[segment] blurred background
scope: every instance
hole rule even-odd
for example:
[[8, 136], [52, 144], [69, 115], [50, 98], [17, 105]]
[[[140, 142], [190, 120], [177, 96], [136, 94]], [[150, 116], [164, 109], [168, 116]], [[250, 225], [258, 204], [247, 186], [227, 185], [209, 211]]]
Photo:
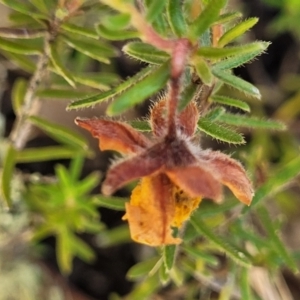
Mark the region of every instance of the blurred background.
[[[54, 237], [48, 237], [36, 244], [28, 243], [31, 234], [26, 229], [31, 222], [31, 217], [21, 203], [15, 215], [9, 215], [5, 209], [0, 213], [0, 300], [27, 299], [72, 299], [76, 300], [101, 299], [120, 299], [132, 290], [134, 282], [125, 276], [129, 269], [136, 263], [151, 255], [155, 251], [147, 247], [131, 243], [122, 219], [123, 212], [100, 208], [101, 222], [111, 231], [110, 235], [85, 233], [79, 236], [95, 251], [94, 261], [88, 263], [78, 258], [74, 258], [72, 272], [67, 276], [61, 275], [57, 263]], [[261, 156], [260, 169], [256, 170], [258, 179], [263, 183], [271, 164], [290, 160], [299, 154], [300, 124], [300, 0], [230, 0], [228, 6], [229, 10], [238, 10], [243, 12], [245, 18], [258, 16], [259, 22], [246, 36], [247, 41], [263, 40], [272, 42], [267, 52], [251, 63], [237, 69], [236, 74], [251, 82], [259, 88], [262, 94], [261, 103], [251, 102], [252, 114], [280, 120], [287, 124], [288, 130], [283, 133], [269, 134], [269, 140], [260, 140], [265, 149], [263, 155], [258, 147], [250, 156]], [[283, 240], [288, 248], [297, 252], [300, 248], [300, 231], [299, 179], [295, 178], [287, 193], [278, 194], [272, 213], [280, 222]], [[284, 267], [274, 281], [270, 281], [263, 268], [254, 268], [250, 276], [251, 286], [256, 291], [257, 299], [269, 300], [284, 299], [282, 300], [300, 299], [300, 278]], [[15, 65], [4, 55], [0, 55], [0, 104], [3, 135], [7, 137], [16, 119], [11, 99], [15, 82], [21, 78], [28, 79], [31, 75]], [[66, 112], [65, 108], [70, 101], [54, 101], [48, 96], [40, 102], [39, 115], [50, 121], [63, 125], [85, 135], [85, 132], [75, 126], [74, 119], [78, 115], [82, 117], [102, 116], [105, 111], [106, 103], [90, 110]], [[212, 282], [198, 281], [197, 287], [203, 291], [196, 296], [188, 296], [189, 282], [180, 287], [166, 286], [148, 298], [157, 300], [164, 299], [220, 299], [220, 291]], [[54, 178], [56, 163], [68, 167], [71, 161], [67, 159], [32, 163], [21, 163], [16, 166], [22, 175], [21, 182], [15, 181], [14, 186], [23, 185], [32, 179], [51, 182]], [[96, 157], [86, 160], [83, 166], [82, 178], [95, 171], [104, 173], [108, 166], [111, 155], [97, 151], [98, 142], [88, 136], [90, 147], [95, 150]], [[113, 59], [113, 69], [118, 71], [119, 78], [125, 79], [139, 71], [144, 66], [122, 55]], [[31, 138], [26, 147], [56, 146], [56, 142], [40, 130], [36, 129], [31, 132]], [[121, 118], [128, 119], [146, 117], [148, 109], [149, 101], [133, 109]], [[0, 4], [0, 27], [11, 27], [8, 7]], [[212, 272], [220, 277], [227, 271], [224, 257], [219, 257], [220, 263]], [[228, 150], [228, 146], [205, 139], [204, 143], [210, 148]], [[243, 131], [248, 141], [259, 140], [260, 132]], [[128, 190], [124, 189], [117, 193], [117, 197], [129, 197]], [[96, 62], [91, 68], [95, 72], [103, 70]], [[225, 299], [242, 299], [237, 294]], [[122, 42], [114, 42], [114, 46], [121, 49]], [[92, 188], [96, 194], [99, 190], [99, 185]], [[237, 148], [231, 147], [228, 152], [235, 152]]]

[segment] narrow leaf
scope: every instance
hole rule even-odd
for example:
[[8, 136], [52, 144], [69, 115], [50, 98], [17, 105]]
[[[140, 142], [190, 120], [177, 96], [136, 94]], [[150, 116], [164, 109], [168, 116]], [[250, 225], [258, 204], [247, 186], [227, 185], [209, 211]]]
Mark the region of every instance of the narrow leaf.
[[118, 41], [119, 40], [125, 40], [130, 39], [137, 38], [141, 35], [140, 34], [138, 31], [132, 30], [113, 30], [108, 28], [101, 24], [99, 24], [96, 28], [97, 33], [102, 37], [108, 40]]
[[189, 36], [194, 40], [196, 40], [218, 19], [221, 9], [225, 6], [227, 1], [225, 0], [211, 0], [209, 2], [201, 13], [199, 17], [190, 25], [189, 32]]
[[248, 104], [245, 102], [240, 100], [225, 96], [219, 95], [214, 95], [210, 97], [213, 101], [213, 102], [229, 106], [238, 108], [247, 112], [250, 112], [250, 108]]
[[29, 117], [30, 122], [47, 133], [50, 136], [61, 143], [69, 145], [78, 149], [87, 149], [87, 141], [79, 134], [69, 129], [46, 120], [35, 116], [30, 116], [32, 117]]
[[255, 86], [248, 82], [236, 76], [231, 74], [228, 72], [216, 70], [212, 70], [213, 75], [214, 75], [219, 79], [225, 83], [249, 95], [259, 99], [261, 98], [261, 95], [259, 91]]
[[100, 195], [93, 197], [93, 200], [96, 205], [107, 208], [120, 211], [124, 211], [125, 209], [125, 203], [127, 199], [122, 198], [118, 197], [108, 197]]
[[[99, 74], [100, 73], [94, 73], [88, 72], [90, 73], [79, 73], [73, 74], [73, 77], [75, 81], [81, 84], [94, 88], [102, 90], [107, 90], [111, 89], [109, 84], [118, 82], [117, 81], [117, 76], [113, 77], [112, 75], [111, 78], [111, 82], [109, 79], [110, 74], [109, 73], [105, 74], [104, 72]], [[104, 77], [107, 76], [107, 78]]]
[[57, 235], [56, 240], [56, 251], [57, 261], [60, 269], [63, 274], [67, 274], [71, 272], [72, 266], [72, 260], [73, 256], [72, 252], [72, 248], [70, 240], [70, 233], [65, 230], [67, 229], [62, 229], [60, 233]]
[[131, 121], [130, 124], [132, 127], [138, 130], [143, 132], [147, 132], [151, 131], [151, 127], [148, 121], [142, 121], [134, 120], [136, 121]]
[[145, 62], [152, 64], [161, 64], [163, 63], [170, 58], [169, 54], [163, 51], [159, 50], [153, 46], [152, 45], [141, 42], [130, 42], [132, 43], [127, 43], [123, 48], [122, 50], [128, 55]]
[[197, 214], [196, 213], [191, 216], [190, 221], [199, 234], [203, 235], [206, 239], [216, 245], [219, 249], [223, 251], [235, 261], [243, 266], [247, 267], [251, 266], [251, 262], [248, 258], [248, 255], [244, 253], [239, 249], [235, 248], [232, 244], [229, 244], [227, 239], [223, 239], [221, 236], [217, 235], [199, 218], [197, 218]]
[[67, 110], [75, 109], [85, 107], [89, 107], [109, 99], [114, 96], [121, 93], [132, 86], [137, 82], [141, 80], [146, 76], [153, 71], [153, 67], [147, 67], [126, 81], [119, 85], [117, 87], [103, 93], [98, 94], [85, 98], [75, 101], [68, 106]]
[[52, 43], [49, 46], [49, 52], [51, 61], [57, 72], [60, 75], [73, 87], [75, 87], [75, 83], [72, 75], [70, 71], [67, 69], [66, 68], [61, 61], [60, 57], [56, 49], [56, 45]]
[[45, 29], [31, 29], [21, 28], [23, 29], [15, 28], [0, 28], [0, 36], [5, 38], [18, 39], [31, 39], [41, 37], [45, 35], [46, 31]]
[[167, 13], [168, 21], [172, 30], [175, 35], [179, 37], [183, 37], [186, 33], [187, 29], [187, 26], [184, 18], [182, 6], [182, 1], [178, 0], [168, 0], [167, 11]]
[[169, 62], [166, 62], [161, 66], [154, 71], [148, 76], [129, 89], [127, 90], [113, 101], [108, 108], [107, 112], [111, 115], [119, 114], [128, 109], [141, 102], [152, 95], [154, 93], [158, 91], [164, 87], [169, 77]]
[[213, 68], [221, 70], [231, 69], [236, 68], [245, 64], [246, 63], [250, 62], [256, 57], [260, 55], [266, 50], [269, 45], [269, 43], [263, 42], [262, 47], [258, 49], [255, 51], [243, 54], [235, 55], [218, 62], [213, 65]]
[[232, 56], [240, 56], [248, 54], [259, 53], [260, 53], [266, 50], [270, 43], [266, 42], [258, 41], [259, 42], [255, 42], [244, 45], [235, 46], [231, 46], [223, 48], [209, 47], [200, 47], [197, 51], [197, 55], [202, 56], [206, 58], [213, 59], [223, 59]]
[[48, 147], [32, 148], [28, 148], [21, 151], [17, 153], [16, 157], [16, 161], [19, 163], [24, 163], [39, 162], [55, 160], [62, 159], [69, 159], [78, 156], [78, 151], [66, 147], [58, 146], [46, 146]]
[[70, 243], [73, 251], [78, 257], [84, 261], [89, 262], [91, 262], [94, 258], [95, 260], [95, 254], [93, 250], [89, 245], [79, 238], [75, 236], [74, 236], [70, 239]]
[[205, 118], [206, 118], [210, 121], [214, 121], [218, 120], [220, 116], [224, 114], [226, 111], [224, 107], [218, 106], [220, 107], [216, 107], [210, 110], [205, 116]]
[[19, 54], [30, 55], [40, 54], [41, 53], [41, 49], [34, 44], [27, 42], [25, 43], [21, 41], [14, 41], [6, 39], [0, 38], [0, 49], [13, 53]]
[[262, 129], [277, 130], [286, 130], [286, 125], [278, 121], [272, 120], [268, 120], [260, 119], [256, 117], [250, 117], [246, 115], [233, 114], [229, 113], [225, 113], [220, 117], [218, 121], [223, 122], [227, 124], [239, 127], [258, 128]]
[[209, 86], [211, 85], [213, 78], [210, 68], [205, 60], [200, 57], [199, 57], [195, 60], [194, 61], [194, 66], [195, 64], [196, 71], [199, 77], [202, 81], [205, 84]]
[[170, 271], [172, 269], [175, 262], [176, 252], [176, 245], [165, 245], [163, 249], [163, 258], [164, 264], [166, 268], [167, 271]]
[[59, 88], [53, 89], [42, 89], [37, 91], [35, 95], [41, 98], [61, 99], [72, 99], [80, 97], [86, 97], [92, 93], [90, 92], [84, 91], [77, 89], [68, 89], [64, 88], [58, 89]]
[[202, 131], [214, 138], [218, 139], [225, 142], [236, 144], [241, 144], [245, 143], [245, 141], [241, 134], [238, 133], [232, 130], [219, 125], [209, 120], [208, 118], [204, 117], [205, 118], [201, 118], [198, 122], [198, 128]]
[[252, 210], [253, 206], [257, 204], [268, 197], [270, 197], [284, 189], [287, 185], [293, 181], [300, 173], [300, 155], [298, 157], [292, 160], [288, 163], [277, 170], [272, 171], [272, 176], [262, 185], [256, 190], [253, 200], [250, 207], [244, 207], [243, 213], [249, 212], [247, 211]]
[[63, 36], [63, 39], [67, 44], [75, 49], [80, 52], [94, 59], [104, 63], [110, 63], [109, 58], [116, 56], [116, 50], [111, 46], [100, 41], [98, 41], [91, 39], [83, 38], [79, 39], [68, 36]]
[[253, 296], [251, 294], [250, 287], [249, 272], [247, 268], [242, 268], [241, 270], [240, 279], [240, 283], [241, 299], [246, 300], [252, 300], [253, 298]]
[[72, 33], [76, 35], [82, 36], [94, 39], [98, 39], [98, 35], [96, 31], [97, 30], [91, 29], [93, 28], [88, 28], [84, 26], [80, 26], [70, 23], [63, 23], [61, 26], [62, 29], [68, 33]]
[[284, 244], [280, 239], [278, 235], [278, 231], [275, 227], [271, 218], [271, 217], [265, 207], [261, 206], [257, 208], [257, 210], [260, 222], [262, 223], [268, 235], [269, 241], [273, 246], [273, 248], [277, 253], [283, 260], [287, 267], [288, 266], [294, 273], [298, 273], [299, 271], [296, 261], [294, 260], [292, 256], [287, 250]]
[[148, 6], [147, 4], [146, 16], [146, 20], [150, 23], [152, 23], [157, 17], [159, 15], [162, 13], [166, 4], [166, 0], [152, 0], [147, 2]]
[[223, 47], [235, 39], [243, 34], [257, 23], [259, 19], [257, 18], [250, 18], [236, 25], [223, 34], [219, 40], [218, 45], [219, 47]]
[[102, 21], [101, 19], [103, 26], [111, 30], [120, 30], [126, 28], [129, 24], [130, 26], [130, 21], [131, 17], [130, 14], [126, 13], [123, 13], [115, 15], [110, 15], [103, 17]]
[[35, 8], [31, 6], [27, 4], [26, 5], [23, 1], [13, 0], [1, 0], [1, 4], [2, 3], [14, 10], [31, 17], [41, 19], [45, 19], [45, 15], [37, 12], [33, 9]]
[[31, 59], [26, 56], [19, 54], [9, 52], [5, 51], [2, 51], [2, 54], [9, 59], [9, 61], [13, 62], [14, 64], [27, 72], [32, 73], [34, 72], [36, 68], [36, 64]]
[[238, 12], [228, 12], [230, 13], [225, 13], [220, 15], [218, 19], [216, 20], [214, 24], [216, 25], [220, 24], [224, 24], [235, 20], [242, 17], [242, 13]]
[[8, 207], [10, 207], [12, 203], [11, 196], [11, 187], [12, 179], [15, 163], [16, 151], [12, 145], [9, 145], [6, 151], [5, 157], [3, 163], [3, 167], [1, 177], [1, 189], [2, 195]]
[[215, 256], [206, 253], [201, 250], [198, 249], [198, 248], [186, 245], [182, 247], [183, 252], [184, 251], [190, 256], [197, 260], [202, 260], [212, 266], [218, 266], [219, 262], [219, 260]]
[[182, 93], [179, 104], [179, 111], [182, 111], [188, 104], [188, 103], [194, 99], [196, 93], [197, 93], [199, 85], [196, 84], [192, 82], [187, 86], [186, 86]]
[[149, 259], [138, 263], [131, 267], [128, 271], [126, 275], [126, 277], [130, 280], [134, 280], [139, 279], [142, 277], [146, 277], [153, 268], [158, 263], [159, 259], [158, 257], [154, 257]]
[[27, 81], [22, 78], [18, 78], [15, 82], [12, 91], [12, 104], [14, 112], [17, 115], [19, 115], [21, 111], [22, 106], [24, 99], [25, 94], [27, 89]]

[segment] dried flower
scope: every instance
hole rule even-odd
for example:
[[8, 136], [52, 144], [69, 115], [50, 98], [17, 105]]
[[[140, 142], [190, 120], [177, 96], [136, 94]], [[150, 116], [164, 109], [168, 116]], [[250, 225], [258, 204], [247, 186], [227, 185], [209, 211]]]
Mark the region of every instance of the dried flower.
[[226, 185], [240, 201], [248, 205], [250, 204], [253, 196], [253, 189], [244, 169], [239, 162], [220, 152], [207, 149], [203, 150], [197, 145], [193, 139], [195, 135], [199, 112], [195, 102], [191, 102], [181, 113], [175, 112], [170, 116], [170, 111], [177, 103], [172, 102], [178, 91], [171, 86], [170, 91], [167, 96], [158, 101], [152, 108], [149, 120], [153, 134], [153, 139], [149, 139], [141, 133], [125, 123], [100, 119], [75, 119], [76, 124], [90, 131], [94, 137], [99, 138], [99, 146], [101, 150], [113, 150], [126, 154], [125, 158], [116, 161], [110, 168], [102, 187], [103, 194], [110, 195], [130, 181], [141, 178], [140, 182], [132, 192], [130, 203], [126, 203], [126, 213], [123, 219], [128, 220], [132, 237], [135, 241], [153, 246], [168, 244], [179, 244], [181, 239], [172, 237], [172, 227], [180, 227], [183, 223], [198, 206], [202, 198], [209, 198], [217, 202], [222, 201], [222, 185]]

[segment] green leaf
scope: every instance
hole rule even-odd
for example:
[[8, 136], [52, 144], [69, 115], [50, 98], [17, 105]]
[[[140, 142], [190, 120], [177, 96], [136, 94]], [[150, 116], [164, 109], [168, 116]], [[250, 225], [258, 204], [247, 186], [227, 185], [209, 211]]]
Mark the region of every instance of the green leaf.
[[97, 244], [102, 248], [106, 247], [110, 247], [124, 243], [127, 243], [131, 241], [130, 236], [130, 234], [128, 224], [124, 224], [124, 225], [119, 226], [109, 230], [105, 230], [100, 233], [97, 237]]
[[218, 62], [213, 65], [213, 69], [224, 70], [236, 68], [245, 64], [246, 63], [250, 62], [252, 60], [257, 56], [262, 54], [265, 50], [268, 46], [267, 42], [266, 44], [265, 42], [264, 45], [265, 49], [262, 48], [252, 52], [239, 55], [232, 56], [229, 58], [227, 58]]
[[56, 251], [57, 261], [60, 269], [63, 274], [68, 274], [71, 272], [72, 266], [73, 253], [72, 252], [72, 247], [70, 239], [70, 233], [64, 228], [57, 234], [56, 239]]
[[87, 244], [77, 237], [76, 236], [72, 236], [71, 240], [70, 238], [70, 242], [72, 249], [73, 253], [77, 255], [78, 257], [84, 261], [89, 262], [90, 262], [95, 259], [95, 254], [92, 248]]
[[[53, 0], [52, 3], [48, 0], [29, 0], [38, 10], [45, 14], [48, 14], [49, 13], [49, 9], [51, 10], [53, 5]], [[49, 2], [51, 6], [49, 7]]]
[[236, 25], [224, 33], [221, 37], [218, 42], [218, 47], [223, 47], [235, 39], [243, 34], [257, 23], [259, 19], [257, 18], [250, 18]]
[[91, 39], [83, 38], [79, 39], [64, 35], [63, 37], [62, 35], [63, 40], [71, 47], [72, 47], [78, 51], [94, 59], [104, 63], [110, 63], [109, 57], [110, 58], [116, 56], [116, 50], [111, 46], [101, 41]]
[[139, 279], [142, 277], [146, 277], [150, 272], [156, 265], [159, 261], [159, 257], [154, 257], [149, 259], [138, 263], [131, 267], [128, 271], [126, 275], [126, 277], [130, 280], [134, 280]]
[[151, 131], [151, 127], [148, 121], [143, 121], [133, 120], [135, 121], [131, 121], [130, 124], [133, 128], [137, 129], [138, 131], [147, 132]]
[[12, 90], [12, 104], [14, 112], [18, 116], [21, 112], [22, 107], [27, 88], [27, 82], [26, 80], [22, 78], [18, 78], [15, 82], [13, 87]]
[[46, 31], [45, 29], [29, 29], [21, 28], [23, 29], [15, 28], [0, 28], [0, 36], [5, 38], [18, 39], [31, 39], [41, 37], [45, 35]]
[[154, 295], [156, 290], [160, 289], [161, 285], [158, 274], [149, 277], [142, 281], [137, 284], [131, 293], [127, 295], [127, 299], [133, 300], [150, 299], [150, 297]]
[[152, 64], [161, 64], [163, 63], [170, 58], [169, 54], [163, 51], [159, 50], [153, 46], [149, 44], [141, 42], [130, 42], [125, 45], [122, 50], [128, 55], [145, 62]]
[[70, 89], [65, 88], [59, 89], [58, 88], [54, 89], [49, 89], [45, 88], [45, 89], [38, 90], [35, 94], [37, 96], [41, 98], [60, 99], [64, 99], [64, 100], [68, 99], [72, 99], [80, 97], [86, 97], [86, 96], [91, 94], [91, 92], [79, 90], [79, 89]]
[[165, 245], [163, 249], [163, 258], [164, 264], [166, 268], [167, 271], [170, 271], [172, 269], [175, 262], [176, 252], [176, 245]]
[[206, 239], [216, 245], [219, 249], [223, 251], [230, 257], [239, 264], [245, 267], [249, 267], [251, 266], [251, 262], [249, 259], [247, 254], [242, 252], [241, 250], [236, 248], [231, 244], [228, 243], [228, 238], [224, 239], [220, 236], [215, 234], [201, 219], [202, 218], [197, 217], [197, 211], [196, 213], [192, 215], [190, 221], [199, 234], [203, 235]]
[[44, 131], [50, 136], [54, 139], [62, 143], [78, 149], [83, 149], [83, 150], [87, 149], [87, 141], [79, 134], [69, 129], [52, 122], [35, 116], [30, 116], [32, 117], [29, 117], [30, 122], [35, 125], [39, 128]]
[[86, 37], [98, 40], [98, 35], [95, 29], [89, 28], [83, 26], [79, 26], [71, 23], [63, 23], [61, 26], [61, 27], [65, 32], [70, 33], [77, 35]]
[[288, 267], [295, 273], [299, 272], [298, 266], [296, 262], [293, 258], [291, 254], [289, 253], [288, 252], [284, 244], [280, 239], [278, 235], [278, 231], [274, 225], [274, 224], [271, 217], [265, 207], [261, 206], [257, 208], [257, 210], [259, 219], [267, 233], [268, 237], [270, 243], [272, 243], [273, 247], [272, 247], [282, 259], [286, 265]]
[[224, 24], [235, 20], [242, 17], [242, 13], [238, 12], [228, 12], [230, 13], [225, 13], [220, 15], [218, 19], [216, 20], [214, 24], [216, 25], [219, 24]]
[[132, 107], [135, 105], [140, 103], [147, 98], [164, 87], [169, 77], [169, 61], [158, 68], [154, 70], [151, 74], [134, 85], [134, 86], [127, 90], [113, 101], [108, 107], [107, 112], [110, 115], [114, 115], [119, 114]]
[[206, 253], [199, 249], [193, 246], [184, 245], [182, 248], [183, 252], [184, 251], [190, 256], [197, 260], [201, 260], [204, 261], [210, 265], [213, 266], [217, 267], [219, 264], [219, 260], [214, 256], [210, 254]]
[[259, 91], [255, 86], [248, 82], [238, 77], [227, 72], [214, 69], [212, 71], [213, 75], [219, 79], [223, 82], [235, 88], [236, 89], [241, 91], [253, 97], [260, 99], [261, 95]]
[[197, 74], [203, 83], [209, 86], [211, 85], [213, 78], [210, 68], [206, 61], [200, 57], [197, 57], [193, 62], [195, 66]]
[[39, 162], [55, 160], [62, 159], [69, 159], [78, 156], [78, 151], [75, 150], [70, 148], [59, 146], [46, 146], [48, 147], [32, 148], [28, 148], [21, 151], [17, 153], [16, 160], [19, 163], [24, 163]]
[[250, 287], [249, 272], [247, 268], [242, 268], [241, 271], [239, 283], [240, 282], [241, 299], [246, 300], [252, 300], [253, 298], [253, 296], [251, 294]]
[[58, 53], [56, 49], [56, 45], [52, 43], [49, 46], [49, 52], [51, 61], [54, 67], [58, 74], [64, 78], [72, 87], [75, 87], [75, 83], [72, 75], [70, 71], [67, 69], [66, 68], [61, 61], [60, 55]]
[[205, 118], [206, 118], [210, 121], [215, 121], [219, 119], [221, 115], [223, 115], [226, 111], [224, 107], [218, 106], [220, 107], [216, 107], [210, 110], [205, 116]]
[[178, 0], [168, 0], [167, 11], [167, 15], [169, 24], [173, 32], [176, 36], [181, 37], [185, 36], [185, 35], [187, 31], [187, 26], [184, 18], [182, 6], [182, 1]]
[[101, 21], [102, 21], [103, 26], [109, 29], [114, 31], [123, 29], [130, 25], [130, 21], [131, 17], [130, 14], [126, 13], [119, 13], [121, 14], [104, 16]]
[[197, 91], [199, 86], [196, 84], [192, 82], [187, 86], [186, 86], [182, 93], [179, 104], [179, 111], [181, 111], [187, 106], [189, 102], [193, 100]]
[[203, 10], [200, 15], [190, 26], [188, 35], [194, 40], [196, 40], [218, 19], [221, 9], [226, 5], [227, 1], [225, 0], [210, 0]]
[[99, 24], [96, 28], [97, 33], [102, 37], [108, 40], [112, 40], [114, 41], [131, 39], [140, 37], [140, 33], [138, 31], [132, 30], [113, 30], [108, 28], [101, 24]]
[[17, 66], [26, 71], [27, 72], [32, 73], [34, 72], [36, 68], [36, 64], [29, 58], [23, 55], [13, 53], [4, 51], [2, 51], [2, 54]]
[[210, 97], [213, 101], [213, 102], [229, 106], [238, 108], [244, 111], [249, 112], [250, 112], [250, 106], [245, 102], [240, 100], [225, 96], [219, 95], [214, 95]]
[[6, 151], [6, 152], [3, 163], [3, 167], [1, 177], [1, 189], [2, 195], [8, 207], [10, 207], [12, 203], [11, 196], [11, 186], [13, 173], [15, 164], [16, 152], [16, 151], [12, 145], [9, 145]]
[[6, 39], [0, 38], [0, 49], [13, 53], [19, 54], [30, 55], [40, 54], [41, 52], [41, 48], [36, 45], [35, 42], [33, 45], [31, 42], [25, 41], [14, 41]]
[[245, 141], [241, 134], [238, 133], [232, 130], [219, 125], [211, 121], [206, 117], [202, 117], [198, 122], [198, 128], [202, 131], [211, 136], [222, 141], [235, 144], [241, 144], [245, 143]]
[[119, 80], [116, 74], [110, 73], [106, 73], [102, 72], [100, 73], [92, 72], [94, 73], [91, 72], [87, 73], [77, 73], [73, 74], [73, 77], [75, 81], [81, 84], [94, 88], [102, 90], [109, 90], [110, 88], [110, 84], [115, 83]]
[[120, 211], [124, 211], [125, 209], [125, 203], [127, 199], [126, 198], [114, 197], [108, 197], [100, 195], [98, 195], [93, 197], [93, 200], [96, 205], [107, 208]]
[[197, 55], [210, 59], [223, 59], [232, 56], [240, 56], [248, 54], [260, 53], [266, 50], [270, 43], [266, 42], [258, 41], [259, 42], [255, 42], [243, 45], [224, 47], [226, 48], [206, 47], [200, 47], [197, 51]]
[[253, 205], [254, 206], [263, 200], [277, 193], [285, 188], [287, 184], [294, 180], [296, 176], [300, 175], [300, 156], [292, 160], [288, 163], [280, 168], [272, 171], [272, 176], [262, 185], [256, 190], [255, 194], [250, 207], [244, 207], [243, 212], [244, 213], [248, 212], [253, 209]]
[[138, 73], [126, 81], [117, 86], [117, 87], [103, 93], [98, 94], [85, 98], [75, 101], [68, 106], [67, 110], [75, 109], [85, 107], [89, 107], [109, 99], [112, 97], [121, 93], [135, 84], [146, 76], [153, 71], [153, 67], [147, 67], [143, 69]]
[[220, 117], [218, 121], [234, 126], [241, 127], [256, 128], [274, 130], [286, 130], [286, 125], [278, 121], [272, 120], [268, 120], [260, 119], [256, 117], [251, 117], [244, 115], [225, 113]]
[[22, 1], [14, 0], [1, 0], [0, 2], [11, 8], [13, 10], [17, 11], [21, 13], [29, 16], [33, 18], [44, 19], [45, 19], [45, 15], [37, 12], [35, 10], [31, 5], [26, 4]]
[[147, 2], [146, 19], [149, 23], [151, 23], [156, 19], [158, 15], [162, 14], [166, 4], [166, 0], [152, 0]]

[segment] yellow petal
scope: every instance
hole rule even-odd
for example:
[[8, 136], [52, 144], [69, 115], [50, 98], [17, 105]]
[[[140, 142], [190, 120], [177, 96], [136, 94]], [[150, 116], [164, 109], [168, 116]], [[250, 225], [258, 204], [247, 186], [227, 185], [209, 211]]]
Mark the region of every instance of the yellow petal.
[[162, 174], [143, 178], [140, 183], [133, 191], [131, 196], [130, 203], [126, 203], [126, 213], [123, 219], [128, 221], [132, 239], [137, 242], [153, 246], [158, 246], [168, 244], [177, 244], [181, 242], [181, 239], [172, 237], [171, 224], [175, 214], [175, 205], [172, 193], [172, 185], [168, 178]]
[[185, 192], [178, 188], [177, 186], [173, 185], [172, 193], [175, 200], [175, 214], [172, 222], [172, 226], [177, 227], [181, 227], [183, 222], [184, 222], [189, 219], [190, 216], [193, 211], [198, 208], [199, 205], [202, 199], [201, 197], [196, 197], [192, 198], [188, 196]]

